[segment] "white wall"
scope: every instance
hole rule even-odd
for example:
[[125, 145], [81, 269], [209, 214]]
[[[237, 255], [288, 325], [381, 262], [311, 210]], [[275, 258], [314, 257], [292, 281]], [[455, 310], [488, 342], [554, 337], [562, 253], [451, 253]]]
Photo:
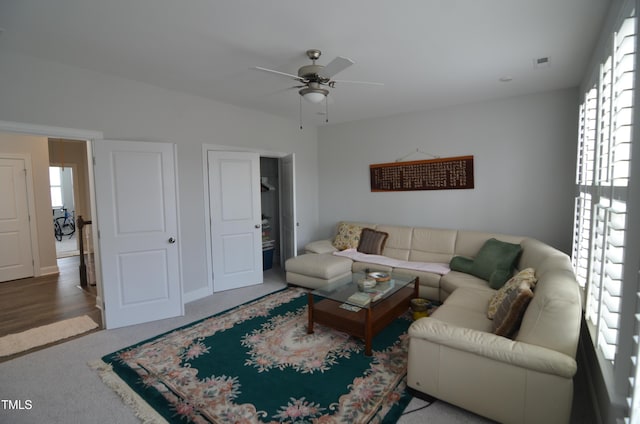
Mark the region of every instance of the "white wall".
[[[569, 253], [572, 237], [574, 184], [577, 131], [577, 89], [569, 89], [424, 112], [356, 122], [320, 128], [318, 134], [320, 181], [320, 227], [316, 237], [328, 237], [338, 220], [354, 220], [393, 224], [483, 230], [535, 237]], [[443, 157], [474, 155], [475, 188], [467, 190], [417, 191], [405, 192], [370, 192], [369, 164], [391, 162], [417, 149]], [[417, 153], [405, 160], [430, 159]]]
[[239, 108], [193, 96], [161, 89], [150, 85], [24, 56], [5, 51], [0, 53], [0, 120], [101, 131], [107, 139], [118, 139], [152, 141], [168, 141], [177, 143], [183, 259], [184, 293], [197, 292], [207, 285], [204, 229], [205, 217], [202, 159], [202, 144], [216, 144], [245, 147], [287, 153], [296, 153], [296, 188], [298, 219], [300, 223], [298, 238], [299, 247], [310, 241], [318, 221], [317, 152], [317, 132], [312, 128], [300, 129], [296, 122], [262, 113]]

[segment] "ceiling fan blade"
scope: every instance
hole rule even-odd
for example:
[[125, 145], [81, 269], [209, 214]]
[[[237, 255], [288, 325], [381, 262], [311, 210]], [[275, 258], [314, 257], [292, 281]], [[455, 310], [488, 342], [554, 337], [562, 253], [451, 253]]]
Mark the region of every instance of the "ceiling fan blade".
[[318, 74], [321, 78], [330, 78], [355, 63], [354, 61], [348, 58], [343, 57], [339, 56], [334, 59], [325, 66]]
[[296, 75], [286, 73], [266, 68], [256, 66], [251, 68], [252, 69], [258, 70], [266, 72], [284, 76], [289, 77], [301, 82], [307, 82], [307, 80]]
[[345, 83], [360, 84], [371, 85], [380, 86], [384, 86], [384, 83], [375, 82], [363, 81], [343, 80], [333, 80], [328, 84], [335, 83]]

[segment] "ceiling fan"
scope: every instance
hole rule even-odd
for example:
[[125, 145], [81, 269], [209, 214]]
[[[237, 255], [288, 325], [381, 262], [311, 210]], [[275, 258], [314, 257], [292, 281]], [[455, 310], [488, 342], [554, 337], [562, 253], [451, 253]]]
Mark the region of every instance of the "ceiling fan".
[[334, 59], [326, 65], [315, 64], [321, 55], [321, 51], [317, 49], [311, 49], [306, 51], [306, 55], [312, 62], [312, 64], [300, 67], [296, 75], [256, 66], [254, 69], [271, 73], [291, 78], [302, 84], [292, 87], [301, 89], [298, 92], [301, 97], [312, 103], [319, 103], [326, 99], [329, 93], [328, 88], [334, 88], [336, 83], [353, 83], [373, 85], [384, 85], [382, 83], [361, 81], [336, 80], [332, 78], [337, 74], [355, 63], [352, 59], [339, 56]]

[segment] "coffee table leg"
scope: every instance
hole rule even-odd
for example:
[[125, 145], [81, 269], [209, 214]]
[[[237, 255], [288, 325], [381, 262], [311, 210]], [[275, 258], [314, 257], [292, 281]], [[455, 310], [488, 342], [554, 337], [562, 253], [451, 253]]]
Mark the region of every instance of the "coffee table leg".
[[313, 296], [310, 291], [309, 293], [308, 291], [308, 323], [307, 334], [312, 334], [314, 333], [313, 324], [313, 307], [314, 305]]
[[365, 356], [372, 356], [372, 314], [371, 307], [366, 308], [365, 332]]

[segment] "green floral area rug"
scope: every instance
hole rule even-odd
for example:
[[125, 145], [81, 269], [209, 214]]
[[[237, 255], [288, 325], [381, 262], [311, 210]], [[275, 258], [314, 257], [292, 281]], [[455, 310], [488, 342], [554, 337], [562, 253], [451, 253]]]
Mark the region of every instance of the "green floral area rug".
[[373, 339], [373, 356], [364, 356], [364, 342], [321, 325], [314, 325], [315, 334], [307, 334], [307, 297], [305, 289], [288, 288], [105, 356], [93, 364], [105, 382], [129, 404], [143, 421], [181, 423], [395, 423], [412, 397], [406, 390], [406, 377], [408, 338], [406, 332], [411, 321], [409, 312], [396, 320]]

